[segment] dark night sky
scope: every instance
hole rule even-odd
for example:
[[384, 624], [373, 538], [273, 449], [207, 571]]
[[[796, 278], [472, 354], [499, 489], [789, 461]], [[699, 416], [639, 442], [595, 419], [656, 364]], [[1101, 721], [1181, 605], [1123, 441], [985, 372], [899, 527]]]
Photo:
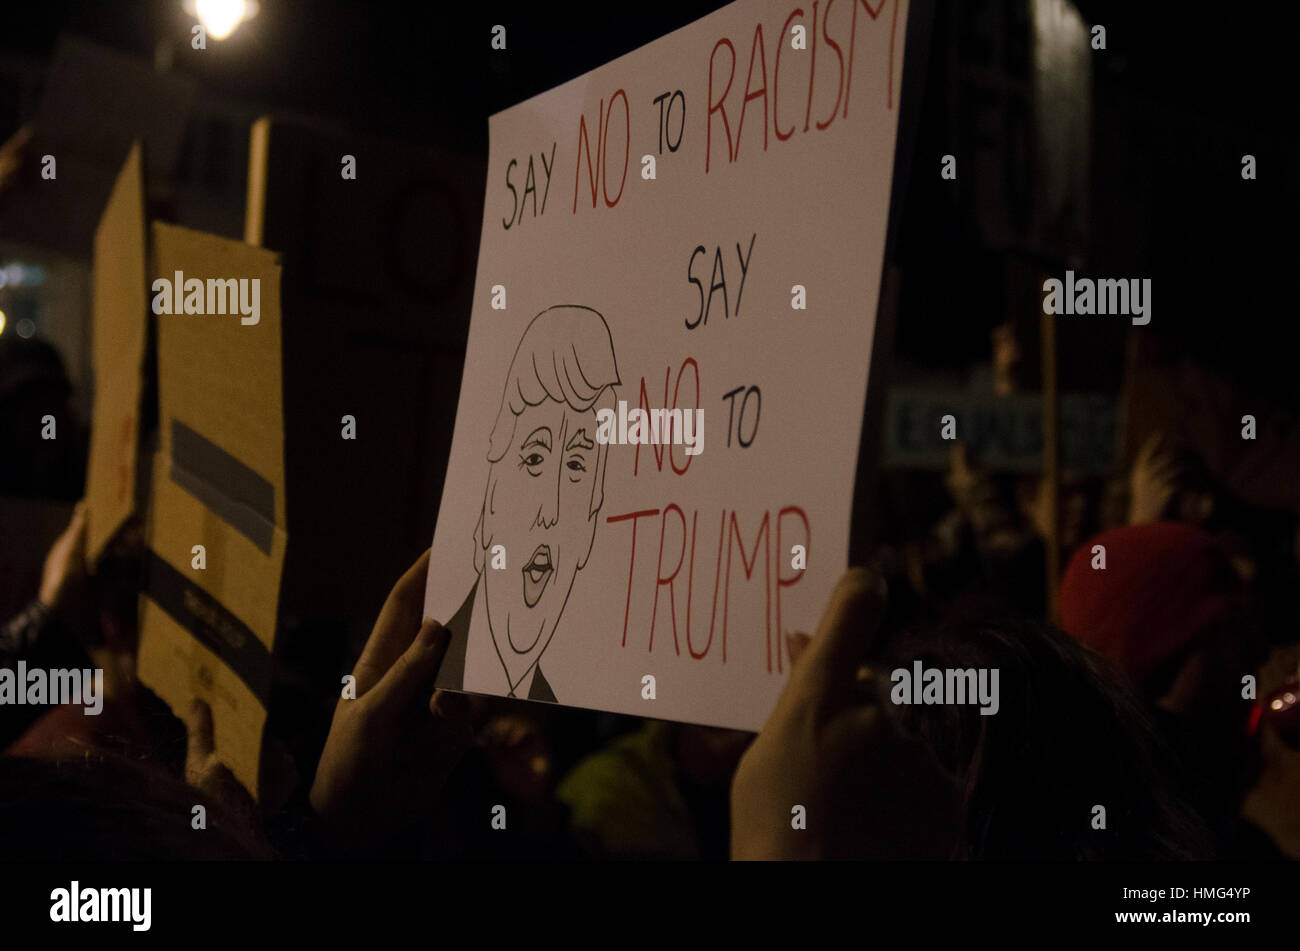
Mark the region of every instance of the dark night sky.
[[[347, 118], [356, 124], [401, 132], [405, 139], [443, 140], [455, 129], [479, 123], [484, 116], [593, 68], [724, 5], [717, 2], [689, 2], [544, 4], [499, 1], [460, 5], [311, 0], [262, 0], [260, 14], [228, 42], [211, 44], [202, 58], [181, 50], [177, 66], [198, 75], [211, 91], [258, 102]], [[1132, 94], [1163, 101], [1196, 103], [1194, 108], [1247, 123], [1283, 123], [1294, 115], [1284, 88], [1294, 86], [1294, 47], [1300, 14], [1295, 5], [1077, 1], [1086, 20], [1108, 25], [1107, 71]], [[186, 43], [190, 22], [178, 0], [46, 0], [12, 6], [0, 35], [0, 49], [43, 59], [61, 31], [77, 32], [148, 59], [164, 34]], [[490, 27], [497, 22], [509, 28], [509, 57], [494, 56], [488, 46]], [[410, 109], [422, 114], [419, 123], [409, 122]], [[986, 4], [963, 0], [976, 13]]]
[[[1300, 32], [1300, 5], [1075, 1], [1087, 22], [1107, 25], [1108, 49], [1094, 58], [1095, 107], [1099, 114], [1124, 116], [1124, 136], [1093, 144], [1144, 170], [1139, 180], [1093, 177], [1094, 205], [1108, 205], [1113, 229], [1123, 224], [1126, 205], [1142, 206], [1145, 247], [1140, 259], [1113, 261], [1103, 227], [1094, 230], [1096, 260], [1162, 279], [1162, 303], [1179, 318], [1163, 327], [1201, 356], [1225, 364], [1245, 385], [1260, 386], [1285, 402], [1300, 402], [1289, 369], [1295, 358], [1283, 343], [1298, 315], [1294, 294], [1288, 290], [1300, 164], [1295, 117], [1295, 44]], [[230, 40], [195, 55], [188, 47], [190, 21], [176, 0], [46, 0], [12, 5], [0, 34], [0, 50], [36, 60], [47, 58], [60, 32], [78, 33], [149, 60], [163, 35], [177, 44], [176, 69], [194, 74], [210, 95], [232, 97], [266, 109], [284, 109], [341, 120], [349, 127], [411, 142], [440, 144], [476, 156], [486, 156], [488, 115], [602, 64], [723, 5], [715, 2], [535, 4], [493, 2], [472, 4], [346, 3], [329, 0], [263, 0], [259, 15]], [[937, 216], [944, 208], [936, 175], [911, 175], [904, 214], [936, 219], [910, 223], [900, 255], [916, 274], [918, 261], [980, 251]], [[983, 325], [950, 335], [952, 353], [935, 353], [940, 365], [964, 362], [972, 346], [987, 347]], [[922, 124], [913, 168], [928, 169], [933, 150], [944, 151], [944, 128]], [[1221, 147], [1214, 154], [1171, 133], [1179, 123], [1213, 130]], [[1260, 180], [1244, 191], [1237, 170], [1241, 152], [1260, 155]], [[494, 54], [488, 43], [494, 23], [508, 26], [509, 55]], [[961, 17], [980, 17], [990, 3], [962, 0]], [[922, 110], [935, 107], [933, 64]], [[940, 0], [941, 17], [958, 8]], [[968, 286], [953, 291], [968, 299]]]
[[[0, 49], [38, 58], [48, 57], [60, 32], [78, 33], [149, 60], [163, 35], [174, 37], [178, 45], [176, 67], [198, 77], [207, 91], [270, 106], [344, 119], [352, 126], [415, 142], [433, 142], [460, 148], [486, 146], [486, 116], [591, 69], [710, 12], [722, 3], [657, 2], [652, 4], [534, 4], [516, 3], [442, 4], [347, 3], [334, 0], [262, 0], [259, 14], [228, 41], [210, 44], [203, 55], [188, 50], [190, 20], [177, 0], [115, 0], [111, 3], [80, 0], [50, 0], [21, 11], [21, 21], [0, 31]], [[491, 27], [498, 22], [508, 27], [508, 56], [494, 55], [489, 45]]]

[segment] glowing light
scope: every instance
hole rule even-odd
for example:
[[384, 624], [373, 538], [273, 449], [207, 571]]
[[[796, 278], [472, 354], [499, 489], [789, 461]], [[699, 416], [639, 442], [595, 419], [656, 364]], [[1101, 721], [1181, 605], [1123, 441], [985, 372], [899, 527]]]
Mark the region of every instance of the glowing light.
[[7, 323], [6, 316], [3, 310], [0, 310], [0, 333], [1, 335], [4, 331]]
[[184, 9], [202, 24], [208, 36], [219, 41], [229, 37], [240, 24], [256, 15], [258, 8], [257, 3], [250, 0], [185, 0]]

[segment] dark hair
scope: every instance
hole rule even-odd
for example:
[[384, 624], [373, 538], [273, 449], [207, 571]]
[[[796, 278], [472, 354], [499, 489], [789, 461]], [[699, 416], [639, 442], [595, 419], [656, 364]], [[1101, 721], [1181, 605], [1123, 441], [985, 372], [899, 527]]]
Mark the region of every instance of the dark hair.
[[[58, 352], [44, 340], [19, 338], [7, 333], [0, 337], [0, 460], [0, 495], [22, 498], [77, 500], [84, 492], [88, 440], [85, 427], [77, 417], [70, 401], [72, 388]], [[48, 414], [57, 417], [58, 439], [42, 438], [43, 417]]]
[[[896, 635], [874, 653], [890, 668], [909, 667], [915, 659], [936, 668], [998, 668], [999, 708], [994, 715], [981, 715], [978, 705], [896, 705], [906, 728], [926, 739], [943, 765], [957, 778], [962, 795], [964, 831], [960, 859], [1187, 859], [1211, 857], [1210, 833], [1184, 793], [1178, 761], [1141, 704], [1100, 657], [1070, 637], [1042, 623], [1023, 620], [988, 621], [959, 616], [940, 628]], [[1105, 806], [1105, 829], [1093, 829], [1094, 806]]]
[[[207, 797], [164, 770], [96, 751], [84, 757], [52, 759], [6, 756], [0, 758], [0, 842], [0, 861], [31, 860], [242, 860], [271, 858], [269, 849], [250, 826]], [[206, 829], [191, 828], [193, 806], [206, 807]]]

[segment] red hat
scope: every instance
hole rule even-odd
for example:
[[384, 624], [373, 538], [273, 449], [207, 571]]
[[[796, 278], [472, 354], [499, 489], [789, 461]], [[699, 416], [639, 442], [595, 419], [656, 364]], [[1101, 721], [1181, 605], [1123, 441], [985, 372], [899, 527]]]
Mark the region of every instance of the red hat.
[[[1176, 521], [1117, 527], [1092, 538], [1073, 554], [1059, 589], [1061, 624], [1069, 634], [1106, 657], [1136, 683], [1140, 683], [1168, 661], [1194, 648], [1214, 623], [1231, 613], [1237, 582], [1232, 567], [1210, 534]], [[1105, 548], [1105, 568], [1092, 568], [1097, 544]]]

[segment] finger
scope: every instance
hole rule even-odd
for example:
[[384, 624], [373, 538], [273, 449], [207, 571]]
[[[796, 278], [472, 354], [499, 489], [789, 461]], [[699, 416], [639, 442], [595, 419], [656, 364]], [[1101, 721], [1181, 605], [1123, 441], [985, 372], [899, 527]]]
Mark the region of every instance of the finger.
[[187, 752], [185, 766], [187, 777], [192, 777], [202, 770], [203, 765], [215, 752], [213, 717], [209, 705], [200, 698], [195, 698], [191, 703], [186, 719], [187, 737]]
[[831, 709], [837, 709], [853, 700], [857, 671], [883, 616], [888, 591], [881, 576], [864, 568], [853, 568], [844, 575], [835, 588], [802, 663], [792, 674], [814, 679], [809, 695], [817, 697]]
[[246, 819], [254, 817], [257, 809], [255, 801], [226, 765], [218, 762], [211, 765], [205, 772], [198, 784], [194, 784], [196, 788], [210, 796], [231, 811]]
[[450, 640], [450, 632], [436, 621], [426, 618], [408, 648], [401, 654], [366, 698], [380, 716], [397, 716], [418, 699], [428, 695]]
[[1172, 442], [1163, 430], [1158, 430], [1150, 435], [1142, 445], [1139, 451], [1139, 459], [1148, 461], [1158, 456], [1167, 455], [1172, 447]]
[[437, 730], [437, 740], [440, 755], [451, 761], [458, 755], [474, 745], [474, 733], [472, 723], [472, 712], [468, 695], [437, 689], [430, 698], [429, 705]]
[[87, 526], [85, 503], [79, 502], [65, 534], [66, 543], [64, 572], [65, 580], [79, 577], [85, 574], [85, 558]]
[[882, 577], [869, 569], [858, 567], [849, 569], [836, 585], [810, 645], [810, 657], [821, 663], [830, 663], [850, 677], [855, 673], [882, 617], [887, 599], [887, 588]]
[[786, 635], [788, 653], [792, 669], [799, 660], [805, 653], [812, 640], [810, 636], [802, 632], [791, 632]]
[[850, 744], [852, 748], [864, 751], [873, 745], [886, 742], [896, 731], [890, 712], [877, 703], [869, 702], [840, 711], [829, 724], [835, 741]]
[[[422, 612], [431, 549], [426, 549], [416, 561], [402, 576], [394, 586], [385, 605], [385, 611], [391, 610], [395, 619], [417, 615]], [[381, 610], [381, 619], [385, 615]]]
[[84, 553], [87, 530], [87, 519], [86, 504], [84, 500], [77, 503], [68, 531], [74, 544], [72, 550], [80, 556]]
[[424, 595], [430, 553], [427, 549], [411, 568], [407, 570], [394, 586], [385, 602], [354, 670], [359, 696], [380, 680], [385, 673], [411, 644], [414, 635], [420, 629]]
[[440, 719], [449, 720], [464, 720], [468, 722], [470, 714], [470, 707], [468, 699], [464, 694], [443, 690], [436, 690], [430, 698], [429, 707], [432, 714]]
[[971, 470], [967, 450], [965, 444], [961, 443], [955, 443], [951, 452], [950, 462], [953, 472], [962, 476], [970, 476]]
[[84, 500], [76, 503], [67, 524], [59, 537], [59, 541], [66, 540], [72, 542], [84, 526], [85, 520], [85, 505]]
[[516, 747], [522, 745], [535, 737], [537, 733], [535, 726], [530, 721], [520, 718], [513, 718], [504, 724], [499, 736], [504, 746], [509, 747]]

